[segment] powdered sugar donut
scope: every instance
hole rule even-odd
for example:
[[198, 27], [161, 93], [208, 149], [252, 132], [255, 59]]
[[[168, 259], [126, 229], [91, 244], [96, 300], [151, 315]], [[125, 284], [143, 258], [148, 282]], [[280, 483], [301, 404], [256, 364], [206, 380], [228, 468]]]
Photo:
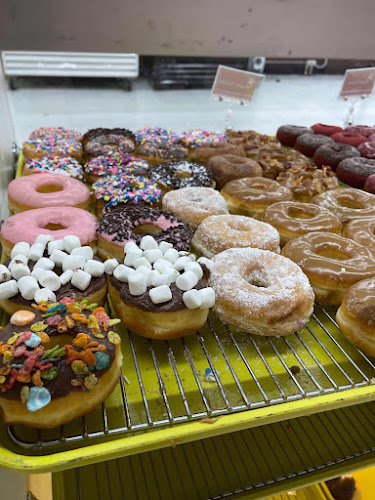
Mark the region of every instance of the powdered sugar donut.
[[237, 215], [215, 215], [207, 218], [201, 223], [194, 235], [192, 242], [192, 247], [195, 252], [206, 257], [211, 258], [216, 254], [221, 252], [230, 248], [245, 248], [249, 247], [272, 251], [278, 253], [280, 252], [280, 239], [278, 231], [269, 224], [245, 216]]
[[216, 299], [214, 310], [223, 321], [253, 334], [269, 336], [279, 336], [288, 334], [300, 329], [307, 323], [313, 311], [314, 294], [307, 278], [298, 266], [288, 259], [269, 251], [250, 248], [231, 248], [213, 257], [214, 269], [209, 279], [209, 284], [215, 291]]
[[28, 175], [40, 173], [54, 173], [68, 176], [80, 179], [83, 175], [83, 170], [81, 164], [74, 158], [67, 156], [60, 157], [56, 156], [49, 157], [45, 157], [34, 159], [27, 159], [23, 169], [22, 175]]

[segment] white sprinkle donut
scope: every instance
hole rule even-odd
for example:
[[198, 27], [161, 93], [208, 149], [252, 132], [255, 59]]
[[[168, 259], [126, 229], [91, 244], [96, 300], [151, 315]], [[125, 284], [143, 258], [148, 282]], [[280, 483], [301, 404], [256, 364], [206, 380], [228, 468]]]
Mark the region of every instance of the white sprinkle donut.
[[280, 253], [280, 237], [278, 231], [269, 224], [245, 216], [235, 215], [215, 215], [207, 218], [201, 223], [194, 235], [192, 242], [192, 247], [195, 252], [206, 257], [211, 258], [216, 254], [230, 248], [257, 248], [274, 252]]
[[314, 294], [307, 278], [299, 267], [287, 258], [268, 251], [250, 248], [233, 248], [216, 255], [213, 259], [215, 266], [209, 280], [209, 285], [215, 290], [216, 298], [214, 310], [223, 321], [250, 333], [267, 336], [282, 336], [302, 328], [308, 321], [313, 311]]

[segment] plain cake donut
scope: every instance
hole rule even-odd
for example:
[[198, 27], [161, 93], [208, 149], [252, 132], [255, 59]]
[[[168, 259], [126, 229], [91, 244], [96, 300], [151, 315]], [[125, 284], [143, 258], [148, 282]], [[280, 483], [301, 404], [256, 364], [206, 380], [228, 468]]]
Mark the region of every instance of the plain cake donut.
[[355, 219], [360, 219], [364, 217], [375, 217], [375, 195], [353, 188], [348, 188], [335, 191], [328, 191], [313, 198], [312, 203], [328, 209], [340, 218], [343, 224]]
[[225, 154], [227, 155], [216, 156], [210, 159], [208, 165], [213, 173], [213, 177], [216, 183], [216, 188], [220, 190], [229, 182], [235, 179], [253, 177], [261, 177], [263, 173], [263, 169], [258, 163], [251, 159], [230, 154]]

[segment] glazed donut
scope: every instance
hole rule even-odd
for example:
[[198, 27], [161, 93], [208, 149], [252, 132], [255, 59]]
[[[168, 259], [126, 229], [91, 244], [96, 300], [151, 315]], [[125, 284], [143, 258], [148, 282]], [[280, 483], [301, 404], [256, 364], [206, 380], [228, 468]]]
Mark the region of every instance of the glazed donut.
[[138, 244], [144, 235], [149, 234], [153, 235], [157, 242], [166, 241], [170, 243], [179, 251], [188, 251], [190, 247], [192, 232], [188, 224], [183, 222], [169, 213], [154, 208], [150, 208], [144, 205], [131, 205], [123, 207], [115, 207], [108, 210], [99, 221], [97, 230], [98, 244], [98, 254], [104, 260], [108, 257], [114, 257], [120, 262], [123, 260], [125, 244], [129, 241], [134, 241]]
[[327, 209], [340, 218], [344, 225], [352, 220], [361, 219], [365, 217], [375, 217], [375, 195], [352, 188], [348, 188], [335, 191], [328, 191], [313, 198], [312, 203]]
[[332, 139], [338, 143], [342, 143], [350, 145], [354, 147], [358, 147], [362, 142], [366, 142], [367, 141], [367, 137], [358, 133], [357, 132], [353, 133], [347, 131], [343, 131], [343, 132], [336, 133], [331, 136]]
[[253, 177], [234, 180], [226, 184], [221, 193], [228, 205], [229, 211], [232, 214], [245, 215], [253, 217], [257, 219], [262, 219], [263, 213], [268, 206], [280, 201], [293, 200], [293, 194], [288, 188], [281, 186], [275, 181], [270, 179], [259, 177]]
[[343, 231], [343, 236], [347, 238], [351, 239], [360, 244], [364, 246], [374, 254], [375, 254], [375, 216], [371, 217], [366, 217], [353, 220], [346, 225]]
[[87, 210], [90, 208], [90, 191], [83, 183], [78, 180], [62, 175], [56, 174], [42, 173], [38, 175], [28, 176], [17, 178], [10, 182], [8, 189], [8, 206], [9, 210], [12, 215], [16, 213], [37, 208], [56, 207], [64, 207], [64, 206], [81, 208]]
[[210, 169], [202, 165], [186, 161], [179, 162], [169, 162], [159, 164], [150, 169], [149, 175], [150, 181], [157, 183], [163, 194], [174, 189], [179, 189], [187, 187], [214, 187], [215, 184], [212, 178], [212, 173]]
[[83, 145], [85, 145], [92, 140], [100, 136], [113, 134], [116, 135], [120, 135], [134, 139], [135, 137], [134, 133], [128, 129], [118, 128], [112, 128], [114, 129], [106, 128], [98, 128], [94, 129], [91, 129], [85, 133], [82, 137], [82, 141]]
[[313, 134], [309, 133], [307, 134], [303, 134], [298, 136], [295, 143], [294, 148], [299, 151], [306, 156], [312, 157], [314, 153], [320, 146], [328, 144], [334, 144], [334, 140], [326, 135]]
[[313, 311], [314, 299], [313, 291], [306, 277], [298, 266], [288, 259], [271, 252], [252, 248], [231, 248], [213, 257], [214, 268], [209, 280], [209, 285], [214, 289], [216, 297], [214, 311], [224, 322], [239, 328], [249, 333], [266, 336], [279, 336], [286, 335], [302, 328], [308, 321]]
[[338, 144], [332, 144], [320, 146], [315, 152], [313, 156], [313, 160], [316, 165], [320, 167], [324, 166], [328, 166], [332, 168], [332, 170], [336, 170], [337, 165], [343, 160], [347, 158], [355, 157], [359, 157], [360, 155], [359, 151], [355, 147], [345, 144], [336, 143]]
[[240, 145], [236, 145], [225, 142], [216, 142], [209, 145], [196, 147], [190, 155], [190, 159], [198, 163], [205, 165], [207, 165], [211, 158], [224, 155], [229, 154], [242, 157], [246, 156], [244, 148]]
[[10, 322], [0, 333], [1, 344], [0, 361], [1, 385], [0, 399], [1, 415], [6, 424], [18, 424], [41, 428], [52, 428], [60, 426], [92, 410], [103, 402], [111, 393], [118, 382], [122, 360], [119, 335], [109, 328], [115, 320], [110, 320], [102, 307], [87, 309], [87, 303], [75, 304], [73, 299], [65, 298], [52, 305], [43, 303], [32, 311], [18, 311], [10, 318]]
[[370, 159], [375, 159], [375, 142], [364, 142], [358, 146], [358, 150], [360, 153], [362, 157]]
[[43, 140], [47, 140], [54, 139], [52, 140], [61, 139], [65, 139], [72, 140], [80, 142], [82, 138], [82, 134], [80, 132], [73, 130], [69, 130], [62, 127], [42, 127], [36, 130], [35, 130], [30, 134], [29, 139], [31, 141], [39, 139]]
[[123, 174], [127, 175], [144, 176], [147, 174], [148, 167], [148, 163], [145, 161], [125, 153], [119, 153], [109, 156], [97, 156], [90, 159], [86, 164], [84, 168], [84, 173], [86, 181], [90, 183], [94, 183], [103, 177]]
[[331, 190], [335, 190], [339, 188], [339, 184], [337, 178], [328, 166], [321, 169], [311, 165], [304, 168], [292, 168], [285, 172], [280, 173], [277, 179], [279, 184], [286, 187], [292, 191], [295, 201], [310, 202], [314, 196], [320, 193]]
[[24, 160], [41, 158], [47, 156], [72, 157], [79, 161], [82, 159], [82, 145], [79, 141], [64, 139], [48, 140], [42, 140], [38, 139], [36, 140], [24, 142], [22, 152]]
[[354, 126], [346, 127], [345, 131], [350, 133], [354, 133], [362, 135], [366, 137], [370, 137], [373, 134], [375, 134], [375, 127], [373, 127], [365, 125], [358, 125]]
[[162, 161], [179, 161], [187, 159], [189, 155], [188, 149], [180, 144], [155, 144], [147, 142], [140, 145], [137, 149], [137, 155], [142, 158], [149, 162], [154, 163], [158, 163]]
[[375, 276], [375, 258], [367, 248], [349, 239], [330, 232], [317, 232], [307, 234], [299, 238], [290, 241], [282, 250], [282, 255], [290, 259], [300, 266], [309, 279], [314, 291], [317, 302], [324, 305], [340, 305], [346, 291], [351, 285], [364, 278]]
[[344, 183], [354, 188], [363, 188], [366, 180], [370, 175], [375, 173], [375, 160], [364, 158], [358, 157], [360, 158], [349, 158], [344, 160], [340, 162], [336, 169], [336, 173], [339, 179]]
[[365, 182], [364, 187], [363, 189], [373, 194], [375, 194], [375, 174], [371, 174], [373, 175], [368, 176]]
[[209, 145], [215, 143], [221, 143], [226, 142], [226, 138], [225, 134], [205, 130], [201, 129], [189, 129], [191, 130], [184, 131], [181, 135], [181, 141], [183, 145], [189, 148], [193, 149], [200, 146]]
[[135, 149], [135, 138], [133, 134], [127, 136], [114, 134], [113, 133], [96, 136], [93, 140], [88, 141], [85, 145], [85, 153], [90, 157], [116, 154], [117, 153], [132, 153]]
[[276, 136], [278, 140], [282, 145], [287, 146], [294, 147], [297, 137], [303, 134], [314, 134], [314, 131], [310, 128], [302, 126], [288, 125], [284, 125], [278, 128]]
[[280, 238], [277, 230], [270, 225], [252, 218], [239, 215], [215, 215], [207, 218], [200, 224], [192, 239], [192, 248], [194, 252], [205, 257], [210, 258], [219, 253], [230, 248], [245, 248], [249, 247], [272, 251], [280, 254]]
[[357, 282], [348, 289], [345, 295], [342, 303], [336, 314], [336, 320], [342, 333], [350, 342], [370, 356], [375, 356], [375, 326], [374, 328], [375, 320], [374, 314], [375, 306], [375, 278], [371, 277]]
[[96, 219], [92, 214], [85, 210], [73, 207], [50, 207], [25, 211], [12, 216], [5, 220], [1, 229], [1, 238], [2, 248], [5, 255], [9, 256], [14, 245], [19, 242], [24, 241], [32, 245], [39, 235], [47, 235], [51, 236], [55, 239], [61, 239], [67, 235], [77, 235], [82, 245], [91, 245], [96, 252]]
[[212, 215], [228, 214], [228, 208], [225, 200], [218, 191], [211, 188], [203, 187], [189, 187], [167, 192], [162, 199], [162, 208], [167, 212], [172, 213], [184, 222], [188, 223], [195, 230], [204, 219]]
[[312, 126], [311, 129], [314, 130], [315, 134], [318, 134], [327, 136], [331, 136], [335, 133], [343, 132], [343, 130], [341, 127], [329, 125], [319, 123]]
[[24, 165], [22, 175], [29, 175], [39, 173], [48, 173], [55, 174], [53, 173], [69, 176], [75, 178], [81, 179], [83, 175], [83, 170], [81, 164], [75, 159], [71, 157], [43, 157], [38, 159], [28, 159]]
[[208, 165], [212, 172], [214, 180], [215, 180], [217, 189], [221, 189], [230, 181], [246, 177], [261, 177], [263, 173], [262, 167], [252, 159], [229, 154], [212, 157], [209, 161]]
[[336, 233], [340, 234], [342, 224], [340, 219], [328, 210], [317, 205], [306, 203], [286, 201], [274, 203], [274, 204], [266, 208], [263, 215], [263, 220], [277, 229], [280, 235], [281, 245], [282, 247], [289, 241], [311, 232], [323, 231]]

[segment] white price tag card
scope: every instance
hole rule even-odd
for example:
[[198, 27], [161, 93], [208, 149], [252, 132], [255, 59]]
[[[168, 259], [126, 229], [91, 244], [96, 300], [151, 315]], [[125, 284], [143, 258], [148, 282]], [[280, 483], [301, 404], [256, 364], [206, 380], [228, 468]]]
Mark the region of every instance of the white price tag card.
[[244, 104], [250, 102], [256, 90], [264, 78], [264, 75], [259, 74], [236, 69], [230, 67], [219, 65], [212, 89], [212, 94], [216, 99], [240, 104]]
[[346, 70], [343, 85], [340, 93], [340, 97], [344, 98], [353, 97], [365, 97], [371, 95], [374, 86], [375, 80], [375, 68], [369, 67], [371, 68], [352, 69]]

